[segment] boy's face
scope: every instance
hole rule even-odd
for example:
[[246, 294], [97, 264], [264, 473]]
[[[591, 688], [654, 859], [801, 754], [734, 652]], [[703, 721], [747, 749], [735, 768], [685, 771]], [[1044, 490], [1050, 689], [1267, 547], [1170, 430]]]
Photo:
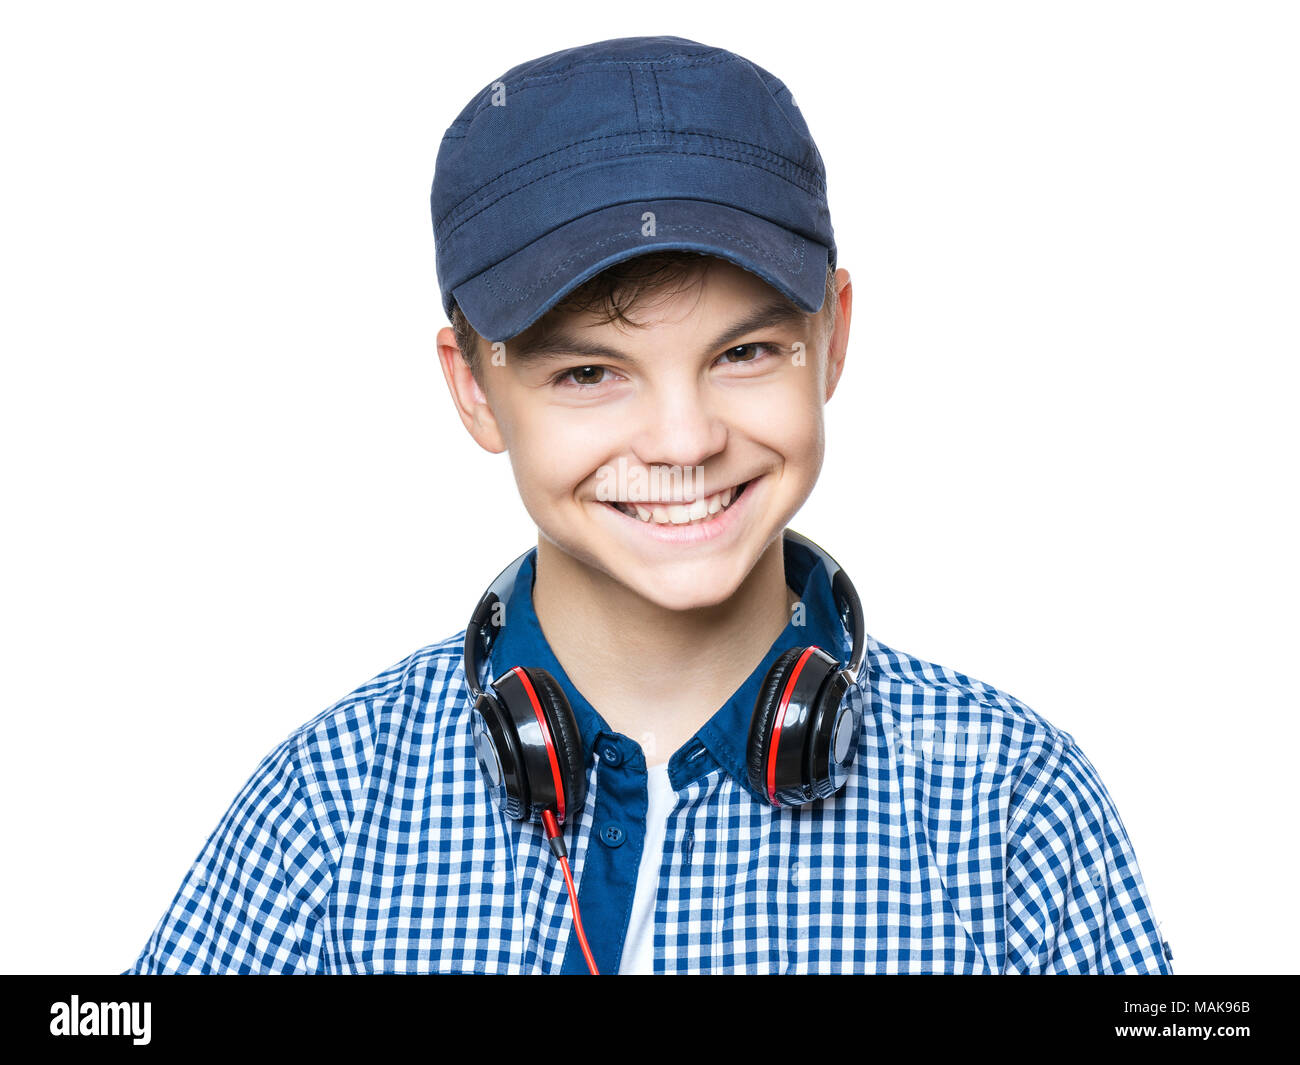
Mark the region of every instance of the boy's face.
[[[712, 260], [688, 284], [644, 296], [629, 315], [640, 328], [601, 323], [593, 313], [552, 315], [499, 350], [479, 352], [484, 383], [481, 391], [460, 356], [450, 328], [438, 335], [444, 372], [466, 426], [485, 450], [509, 452], [522, 501], [542, 534], [572, 559], [667, 610], [714, 606], [730, 597], [811, 493], [824, 457], [823, 408], [840, 376], [847, 346], [852, 294], [846, 271], [839, 271], [839, 312], [835, 332], [827, 337], [820, 315], [766, 314], [755, 324], [755, 313], [787, 302], [756, 276], [722, 260]], [[707, 502], [715, 512], [696, 518]], [[626, 501], [630, 515], [611, 504]]]

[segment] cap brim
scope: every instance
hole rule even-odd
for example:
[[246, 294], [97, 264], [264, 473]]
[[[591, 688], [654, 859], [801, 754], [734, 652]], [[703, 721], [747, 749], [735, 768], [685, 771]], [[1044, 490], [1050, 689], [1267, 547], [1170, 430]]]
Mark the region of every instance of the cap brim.
[[486, 341], [507, 341], [532, 325], [567, 294], [615, 263], [654, 251], [685, 250], [720, 257], [752, 273], [810, 313], [820, 310], [824, 299], [826, 270], [830, 253], [828, 247], [750, 213], [716, 203], [693, 200], [641, 201], [604, 208], [565, 224], [454, 289], [453, 296], [470, 324]]

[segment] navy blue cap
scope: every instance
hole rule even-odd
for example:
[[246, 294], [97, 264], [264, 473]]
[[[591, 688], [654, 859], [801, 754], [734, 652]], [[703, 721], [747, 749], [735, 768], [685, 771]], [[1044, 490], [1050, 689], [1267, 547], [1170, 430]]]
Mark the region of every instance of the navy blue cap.
[[721, 257], [755, 274], [809, 313], [822, 308], [827, 267], [837, 264], [823, 161], [789, 90], [775, 76], [732, 52], [676, 37], [636, 37], [604, 41], [561, 51], [515, 66], [479, 92], [446, 131], [438, 153], [431, 197], [438, 281], [446, 314], [456, 302], [474, 329], [488, 341], [507, 341], [533, 324], [567, 294], [618, 261], [655, 251], [682, 249]]

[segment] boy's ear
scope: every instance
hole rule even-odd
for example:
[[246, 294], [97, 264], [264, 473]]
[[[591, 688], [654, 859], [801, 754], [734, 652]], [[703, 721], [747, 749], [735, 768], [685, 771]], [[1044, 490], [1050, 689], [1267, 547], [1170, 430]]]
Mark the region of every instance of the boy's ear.
[[480, 446], [492, 453], [500, 453], [507, 450], [502, 434], [484, 393], [461, 354], [452, 328], [445, 327], [439, 331], [436, 339], [439, 358], [448, 387], [462, 421], [469, 432]]
[[841, 268], [836, 271], [836, 279], [838, 305], [835, 326], [830, 338], [827, 349], [826, 389], [825, 400], [830, 399], [842, 377], [847, 350], [851, 322], [852, 302], [851, 278], [847, 270]]

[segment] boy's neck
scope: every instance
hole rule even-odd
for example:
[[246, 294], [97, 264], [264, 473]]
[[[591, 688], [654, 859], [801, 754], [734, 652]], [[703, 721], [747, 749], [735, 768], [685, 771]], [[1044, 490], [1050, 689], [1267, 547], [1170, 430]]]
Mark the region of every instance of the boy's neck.
[[731, 598], [713, 607], [687, 611], [665, 610], [602, 574], [575, 560], [544, 538], [539, 539], [532, 603], [544, 636], [570, 680], [612, 728], [642, 745], [648, 766], [666, 762], [743, 684], [787, 625], [796, 596], [785, 584], [783, 542], [778, 536]]

